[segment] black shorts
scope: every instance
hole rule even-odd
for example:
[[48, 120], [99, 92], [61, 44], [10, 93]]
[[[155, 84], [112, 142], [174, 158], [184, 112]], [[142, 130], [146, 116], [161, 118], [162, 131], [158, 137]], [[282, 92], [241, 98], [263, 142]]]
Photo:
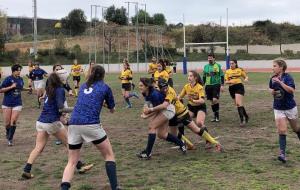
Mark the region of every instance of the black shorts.
[[194, 115], [194, 117], [196, 117], [198, 112], [200, 111], [204, 111], [202, 112], [207, 113], [207, 111], [206, 104], [196, 105], [198, 106], [193, 106], [189, 104], [186, 106], [188, 106], [188, 110], [192, 112]]
[[172, 87], [173, 89], [173, 80], [174, 79], [170, 78], [168, 80], [168, 85]]
[[209, 85], [205, 86], [206, 99], [207, 98], [209, 100], [213, 100], [213, 98], [219, 99], [220, 94], [220, 90], [221, 86], [220, 84], [215, 84], [217, 85]]
[[131, 91], [131, 85], [132, 87], [131, 83], [122, 83], [122, 89], [124, 89], [126, 91]]
[[73, 81], [77, 81], [79, 83], [81, 79], [81, 77], [79, 76], [73, 76]]
[[244, 86], [242, 83], [237, 83], [239, 84], [235, 84], [230, 86], [229, 87], [230, 96], [232, 97], [233, 100], [235, 98], [235, 94], [239, 94], [244, 96], [245, 93]]
[[189, 125], [192, 121], [192, 119], [189, 114], [188, 111], [187, 113], [183, 115], [183, 116], [179, 118], [175, 115], [170, 121], [169, 119], [169, 126], [171, 127], [175, 127], [179, 124], [181, 123], [185, 126]]

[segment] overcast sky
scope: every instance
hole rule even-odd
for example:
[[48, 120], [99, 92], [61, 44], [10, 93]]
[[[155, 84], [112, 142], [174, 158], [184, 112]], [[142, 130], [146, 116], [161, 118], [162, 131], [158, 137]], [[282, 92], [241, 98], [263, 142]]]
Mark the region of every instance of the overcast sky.
[[[166, 17], [168, 23], [175, 23], [182, 22], [182, 15], [185, 15], [186, 24], [197, 24], [211, 22], [222, 23], [224, 26], [226, 22], [226, 8], [229, 7], [229, 24], [241, 25], [250, 24], [254, 21], [259, 20], [270, 19], [276, 22], [283, 22], [287, 21], [296, 24], [300, 24], [300, 16], [299, 12], [300, 8], [300, 4], [299, 0], [227, 0], [132, 0], [134, 1], [147, 4], [147, 10], [151, 15], [155, 13], [163, 13]], [[117, 7], [125, 6], [127, 9], [127, 4], [123, 3], [127, 0], [63, 0], [62, 0], [37, 0], [38, 13], [38, 17], [43, 18], [55, 18], [59, 19], [67, 15], [73, 8], [80, 8], [84, 10], [88, 18], [90, 17], [90, 5], [95, 4], [105, 6], [115, 5]], [[23, 16], [32, 17], [32, 0], [0, 0], [0, 9], [5, 10], [9, 16]], [[130, 5], [130, 16], [133, 16], [134, 10], [134, 5]], [[140, 8], [144, 8], [144, 6], [140, 4]]]

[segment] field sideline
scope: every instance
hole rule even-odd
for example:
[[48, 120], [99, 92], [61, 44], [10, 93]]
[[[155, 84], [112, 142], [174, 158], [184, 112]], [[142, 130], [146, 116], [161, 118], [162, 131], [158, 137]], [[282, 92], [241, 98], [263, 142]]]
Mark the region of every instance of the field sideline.
[[[117, 78], [118, 74], [108, 74], [105, 81], [112, 87], [116, 102], [116, 113], [112, 115], [104, 108], [101, 118], [105, 129], [112, 143], [116, 157], [119, 182], [123, 189], [183, 190], [220, 189], [260, 189], [277, 190], [284, 189], [297, 190], [300, 186], [300, 142], [290, 128], [287, 140], [287, 155], [288, 161], [285, 165], [277, 161], [278, 147], [278, 137], [274, 124], [274, 118], [272, 108], [272, 96], [267, 92], [270, 73], [249, 73], [249, 81], [246, 86], [245, 106], [251, 119], [247, 127], [240, 129], [238, 114], [229, 95], [227, 86], [225, 93], [221, 94], [220, 114], [221, 122], [216, 124], [210, 122], [212, 114], [208, 101], [208, 115], [206, 121], [207, 127], [214, 136], [218, 136], [225, 149], [225, 153], [209, 153], [204, 150], [204, 141], [186, 129], [188, 135], [197, 146], [197, 150], [189, 151], [185, 157], [178, 150], [170, 149], [173, 145], [157, 139], [153, 151], [152, 159], [147, 161], [138, 159], [135, 154], [146, 147], [147, 135], [147, 121], [140, 118], [141, 109], [143, 105], [143, 99], [132, 99], [133, 109], [126, 109], [121, 93], [120, 84]], [[49, 141], [42, 155], [33, 166], [32, 172], [36, 177], [28, 181], [21, 181], [20, 177], [27, 158], [35, 143], [35, 122], [39, 115], [41, 110], [37, 109], [36, 97], [23, 92], [23, 104], [24, 108], [21, 114], [15, 136], [15, 146], [9, 148], [6, 144], [5, 133], [2, 115], [0, 119], [1, 123], [0, 138], [0, 189], [27, 190], [47, 190], [58, 189], [61, 179], [63, 170], [67, 162], [67, 153], [65, 147], [55, 145], [53, 136]], [[82, 159], [89, 163], [94, 163], [95, 167], [89, 172], [83, 175], [76, 174], [72, 182], [72, 189], [77, 190], [108, 189], [108, 180], [105, 173], [104, 162], [97, 150], [90, 144], [86, 144], [82, 150]], [[174, 77], [175, 88], [178, 93], [186, 82], [186, 76], [177, 73]], [[292, 73], [296, 84], [296, 89], [300, 84], [300, 73]], [[148, 76], [144, 74], [135, 74], [134, 80], [137, 87], [139, 76]], [[72, 97], [68, 97], [69, 106], [73, 106], [76, 100]], [[296, 90], [296, 102], [300, 103], [300, 90]], [[0, 94], [1, 101], [4, 94]]]

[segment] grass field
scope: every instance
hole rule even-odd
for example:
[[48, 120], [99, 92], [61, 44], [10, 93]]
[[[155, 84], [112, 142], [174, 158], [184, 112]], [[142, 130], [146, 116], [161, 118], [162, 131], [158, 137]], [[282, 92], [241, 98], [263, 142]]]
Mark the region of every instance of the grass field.
[[[147, 121], [139, 117], [144, 100], [133, 100], [134, 109], [124, 109], [125, 105], [121, 96], [119, 82], [116, 75], [108, 75], [106, 79], [113, 89], [116, 101], [116, 113], [112, 115], [105, 109], [102, 114], [102, 121], [110, 139], [116, 156], [119, 182], [123, 189], [148, 189], [159, 190], [168, 189], [176, 190], [227, 189], [266, 189], [270, 190], [281, 189], [300, 189], [300, 143], [295, 134], [290, 129], [287, 141], [287, 151], [288, 161], [285, 165], [276, 160], [278, 152], [278, 137], [274, 124], [274, 118], [272, 108], [272, 98], [267, 90], [270, 73], [249, 73], [250, 81], [246, 85], [246, 91], [245, 104], [250, 116], [250, 121], [247, 127], [240, 129], [238, 115], [227, 90], [221, 96], [221, 122], [216, 124], [209, 122], [212, 115], [210, 107], [208, 102], [208, 114], [206, 124], [212, 134], [219, 137], [219, 141], [224, 145], [225, 153], [219, 153], [205, 152], [204, 147], [204, 141], [187, 130], [187, 134], [197, 146], [197, 150], [190, 151], [184, 156], [177, 150], [171, 149], [172, 145], [161, 140], [157, 139], [151, 160], [140, 160], [134, 155], [145, 147], [147, 138]], [[0, 189], [14, 189], [46, 190], [59, 189], [63, 170], [67, 162], [67, 154], [62, 145], [58, 146], [54, 144], [53, 137], [48, 143], [42, 155], [33, 166], [32, 172], [36, 177], [29, 181], [21, 181], [20, 178], [24, 164], [35, 143], [35, 122], [41, 111], [36, 106], [35, 97], [23, 93], [24, 108], [20, 117], [15, 137], [15, 146], [9, 148], [6, 144], [2, 116], [1, 120], [2, 128], [0, 132]], [[72, 182], [72, 189], [79, 190], [108, 189], [108, 180], [105, 172], [103, 159], [92, 145], [86, 144], [82, 150], [82, 159], [90, 163], [94, 163], [95, 167], [88, 173], [83, 175], [76, 174]], [[178, 74], [174, 76], [175, 87], [178, 92], [186, 81], [185, 76]], [[293, 74], [297, 85], [300, 80], [300, 74]], [[69, 105], [74, 105], [76, 98], [68, 98]], [[296, 100], [300, 103], [300, 92], [296, 91]], [[135, 82], [139, 77], [135, 75]]]

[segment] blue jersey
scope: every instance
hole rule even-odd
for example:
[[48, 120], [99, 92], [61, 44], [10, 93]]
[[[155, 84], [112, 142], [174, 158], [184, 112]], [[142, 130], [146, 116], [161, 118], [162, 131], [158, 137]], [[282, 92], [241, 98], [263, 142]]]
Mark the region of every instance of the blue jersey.
[[165, 99], [165, 95], [161, 93], [161, 92], [156, 89], [152, 88], [154, 89], [152, 89], [149, 91], [149, 95], [148, 96], [144, 96], [145, 100], [145, 101], [150, 102], [151, 102], [151, 103], [153, 106], [154, 107], [159, 105], [163, 103]]
[[51, 99], [46, 95], [44, 103], [43, 109], [38, 120], [39, 121], [43, 123], [52, 123], [56, 121], [59, 121], [60, 119], [61, 113], [60, 115], [59, 109], [61, 109], [64, 107], [64, 103], [66, 99], [65, 96], [65, 92], [63, 87], [60, 87], [55, 90], [55, 96]]
[[23, 79], [20, 77], [16, 77], [16, 78], [11, 75], [5, 78], [1, 85], [1, 88], [5, 88], [10, 86], [14, 83], [16, 83], [16, 88], [10, 90], [4, 93], [4, 97], [3, 100], [2, 105], [9, 107], [23, 106], [22, 105], [22, 103], [21, 92], [23, 88], [24, 84]]
[[42, 80], [45, 74], [46, 74], [48, 73], [44, 70], [39, 68], [38, 69], [34, 69], [30, 72], [29, 77], [31, 79], [34, 81]]
[[100, 122], [100, 113], [104, 102], [104, 100], [107, 105], [109, 109], [113, 109], [115, 106], [114, 98], [111, 90], [109, 86], [102, 81], [99, 81], [94, 83], [91, 87], [87, 88], [87, 86], [85, 82], [80, 88], [78, 98], [73, 111], [71, 117], [69, 124], [72, 125], [80, 125], [99, 124]]
[[[271, 81], [273, 77], [272, 77], [269, 82], [269, 88], [273, 89], [276, 91], [280, 92], [280, 96], [276, 97], [275, 95], [274, 97], [273, 108], [277, 110], [288, 110], [294, 108], [296, 105], [296, 103], [294, 99], [294, 95], [291, 93], [289, 93], [283, 89], [283, 88], [279, 83]], [[285, 73], [281, 76], [280, 80], [285, 84], [295, 89], [295, 84], [293, 79], [292, 76], [286, 73]]]

